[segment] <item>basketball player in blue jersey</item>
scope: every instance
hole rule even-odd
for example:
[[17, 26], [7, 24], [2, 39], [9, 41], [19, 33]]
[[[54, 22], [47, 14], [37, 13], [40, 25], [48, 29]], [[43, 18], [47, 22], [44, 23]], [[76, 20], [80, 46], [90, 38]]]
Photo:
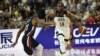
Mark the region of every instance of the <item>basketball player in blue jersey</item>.
[[17, 34], [16, 40], [13, 45], [15, 46], [17, 43], [20, 35], [25, 29], [24, 35], [22, 39], [22, 43], [24, 48], [24, 51], [30, 56], [34, 55], [33, 54], [33, 52], [32, 48], [38, 49], [37, 50], [37, 56], [42, 56], [43, 48], [43, 46], [33, 38], [32, 38], [34, 35], [36, 27], [41, 26], [42, 26], [42, 27], [46, 25], [46, 24], [38, 19], [36, 18], [38, 17], [34, 17], [34, 11], [33, 13], [33, 17], [27, 20], [27, 21], [20, 29]]

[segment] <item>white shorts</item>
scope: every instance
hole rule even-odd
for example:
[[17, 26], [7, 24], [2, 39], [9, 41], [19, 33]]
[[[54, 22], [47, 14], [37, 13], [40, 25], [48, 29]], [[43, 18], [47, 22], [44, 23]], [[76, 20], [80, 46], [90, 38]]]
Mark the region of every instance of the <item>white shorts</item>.
[[55, 34], [57, 37], [57, 39], [59, 35], [61, 35], [65, 38], [63, 39], [71, 39], [70, 30], [71, 29], [66, 29], [68, 28], [64, 29], [61, 29], [63, 30], [57, 29], [55, 30]]

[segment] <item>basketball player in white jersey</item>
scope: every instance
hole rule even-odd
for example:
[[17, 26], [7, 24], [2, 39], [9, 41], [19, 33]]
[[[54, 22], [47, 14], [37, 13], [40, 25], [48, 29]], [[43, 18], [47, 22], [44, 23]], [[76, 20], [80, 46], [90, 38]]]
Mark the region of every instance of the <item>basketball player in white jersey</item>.
[[70, 35], [71, 31], [71, 27], [69, 26], [71, 26], [71, 22], [69, 18], [68, 19], [67, 15], [66, 11], [65, 11], [62, 3], [59, 3], [57, 6], [57, 10], [56, 11], [52, 10], [51, 9], [49, 13], [48, 11], [49, 16], [48, 14], [48, 20], [47, 21], [51, 23], [51, 24], [55, 26], [55, 34], [57, 37], [59, 41], [60, 45], [60, 53], [61, 55], [59, 56], [66, 56], [66, 49], [67, 47], [71, 48], [70, 41], [72, 38], [71, 37], [71, 33]]
[[55, 16], [54, 21], [56, 24], [55, 28], [56, 26], [55, 30], [56, 28], [56, 35], [59, 41], [60, 45], [60, 53], [65, 56], [64, 53], [66, 53], [66, 49], [69, 44], [70, 46], [70, 41], [71, 37], [70, 34], [71, 30], [70, 32], [70, 26], [69, 28], [71, 21], [70, 23], [70, 19], [67, 17], [56, 17]]
[[[71, 18], [67, 17], [69, 13], [71, 16], [78, 18], [77, 17], [77, 16], [73, 14], [66, 10], [64, 10], [64, 7], [62, 3], [61, 2], [57, 4], [57, 9], [55, 10], [51, 9], [48, 13], [50, 15], [47, 15], [47, 20], [45, 21], [51, 22], [49, 23], [55, 26], [55, 34], [57, 37], [59, 41], [60, 45], [60, 56], [69, 56], [78, 55], [74, 52], [76, 51], [72, 48], [71, 44], [71, 40], [73, 40], [73, 37], [72, 39], [71, 35], [73, 28], [73, 22]], [[67, 54], [66, 52], [70, 52], [72, 54]], [[82, 32], [83, 32], [83, 31], [82, 30]]]

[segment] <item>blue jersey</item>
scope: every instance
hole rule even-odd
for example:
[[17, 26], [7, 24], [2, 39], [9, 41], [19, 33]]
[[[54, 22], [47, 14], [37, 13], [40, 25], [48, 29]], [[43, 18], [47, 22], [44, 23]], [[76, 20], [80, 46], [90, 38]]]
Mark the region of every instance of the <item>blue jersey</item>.
[[29, 18], [25, 24], [25, 35], [26, 35], [31, 31], [33, 26], [32, 23], [32, 18], [30, 18], [30, 20]]

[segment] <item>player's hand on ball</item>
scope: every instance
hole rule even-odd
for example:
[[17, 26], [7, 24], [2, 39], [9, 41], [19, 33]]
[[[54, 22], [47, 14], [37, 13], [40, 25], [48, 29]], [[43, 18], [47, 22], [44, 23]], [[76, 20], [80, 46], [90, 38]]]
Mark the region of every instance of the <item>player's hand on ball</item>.
[[78, 31], [80, 34], [85, 34], [86, 32], [86, 27], [84, 26], [79, 26]]

